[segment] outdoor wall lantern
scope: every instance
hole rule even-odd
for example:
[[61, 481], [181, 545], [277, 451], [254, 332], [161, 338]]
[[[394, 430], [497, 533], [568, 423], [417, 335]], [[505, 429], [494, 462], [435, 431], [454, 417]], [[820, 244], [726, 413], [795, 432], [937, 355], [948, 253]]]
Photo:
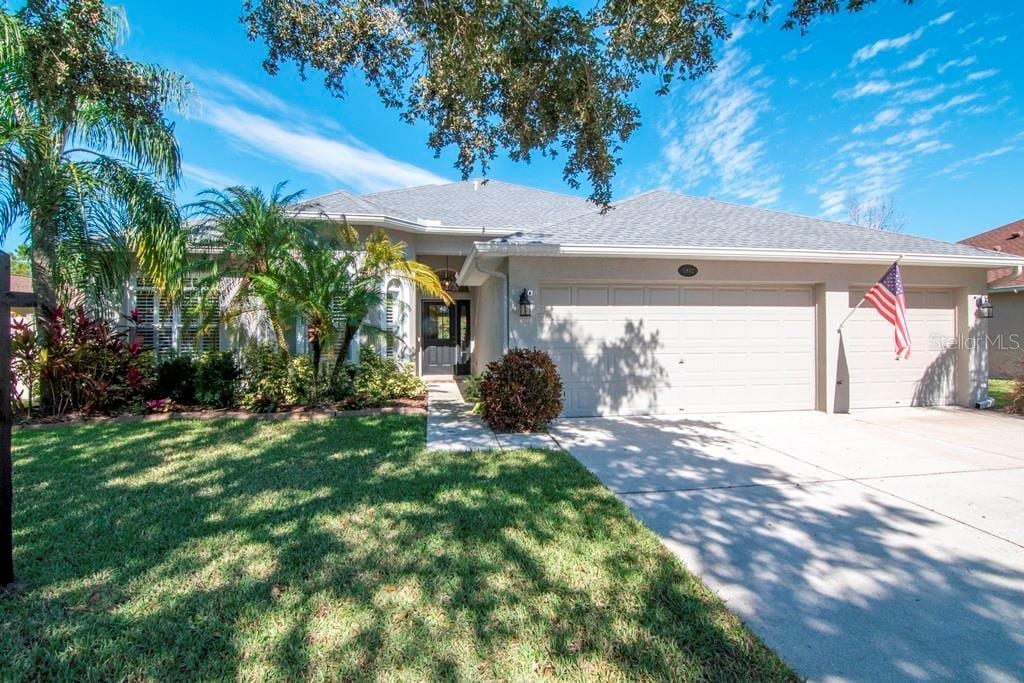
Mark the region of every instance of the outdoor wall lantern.
[[990, 319], [994, 317], [994, 307], [987, 296], [982, 296], [977, 299], [977, 314], [978, 318], [986, 319]]
[[533, 303], [530, 297], [531, 292], [524, 288], [519, 297], [519, 315], [522, 317], [530, 317], [532, 314]]

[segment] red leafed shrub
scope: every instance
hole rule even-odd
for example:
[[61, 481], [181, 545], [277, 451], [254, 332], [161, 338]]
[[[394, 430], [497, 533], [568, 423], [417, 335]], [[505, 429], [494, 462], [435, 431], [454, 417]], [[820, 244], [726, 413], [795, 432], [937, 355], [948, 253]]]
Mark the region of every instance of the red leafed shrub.
[[484, 409], [484, 419], [493, 430], [500, 432], [532, 432], [542, 430], [561, 413], [563, 406], [563, 387], [554, 362], [547, 353], [534, 349], [512, 349], [499, 360], [489, 364], [480, 383], [480, 394]]
[[141, 401], [152, 382], [153, 371], [151, 354], [144, 352], [137, 340], [127, 341], [135, 326], [129, 315], [130, 330], [117, 330], [110, 321], [90, 315], [83, 306], [69, 311], [59, 306], [50, 315], [41, 317], [41, 323], [45, 332], [46, 346], [40, 354], [38, 375], [44, 398], [44, 406], [51, 414], [58, 415], [77, 410], [87, 413], [119, 411]]

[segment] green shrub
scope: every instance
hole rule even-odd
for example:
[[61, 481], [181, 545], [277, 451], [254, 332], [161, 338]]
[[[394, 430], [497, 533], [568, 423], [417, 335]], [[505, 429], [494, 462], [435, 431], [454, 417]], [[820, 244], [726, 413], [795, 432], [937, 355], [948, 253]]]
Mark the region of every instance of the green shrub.
[[483, 415], [484, 411], [484, 404], [482, 400], [480, 388], [482, 381], [482, 377], [478, 375], [470, 375], [462, 380], [461, 390], [464, 400], [472, 406], [470, 412], [473, 414]]
[[312, 361], [310, 357], [304, 355], [291, 358], [288, 364], [288, 374], [284, 397], [286, 402], [290, 404], [310, 406], [319, 404], [323, 399], [331, 397], [332, 393], [330, 385], [332, 366], [326, 363], [322, 363], [318, 377], [315, 383]]
[[245, 409], [260, 412], [274, 412], [278, 407], [287, 403], [286, 391], [288, 384], [289, 357], [275, 347], [268, 345], [256, 345], [245, 348], [240, 355], [241, 373], [240, 405]]
[[153, 399], [171, 398], [175, 403], [188, 405], [195, 403], [195, 365], [192, 358], [187, 355], [175, 355], [160, 359], [156, 365], [154, 385], [150, 393]]
[[354, 390], [356, 396], [370, 404], [375, 404], [401, 398], [413, 398], [423, 395], [425, 386], [412, 370], [395, 359], [380, 356], [373, 348], [368, 346], [360, 349], [359, 364], [355, 371]]
[[196, 401], [203, 405], [213, 407], [228, 407], [233, 406], [238, 388], [239, 370], [231, 353], [225, 352], [207, 352], [200, 355], [194, 362], [194, 389]]
[[337, 375], [329, 371], [321, 371], [324, 372], [330, 372], [326, 381], [326, 390], [330, 398], [339, 401], [347, 401], [352, 399], [355, 395], [355, 381], [358, 367], [350, 362], [345, 361], [338, 370]]
[[1008, 408], [1009, 412], [1017, 414], [1024, 414], [1024, 373], [1019, 378], [1015, 380], [1012, 386]]
[[488, 365], [480, 385], [481, 398], [484, 405], [484, 419], [493, 430], [500, 432], [531, 432], [545, 429], [550, 422], [561, 413], [563, 407], [562, 384], [555, 364], [547, 353], [534, 349], [514, 349], [509, 351], [500, 359]]

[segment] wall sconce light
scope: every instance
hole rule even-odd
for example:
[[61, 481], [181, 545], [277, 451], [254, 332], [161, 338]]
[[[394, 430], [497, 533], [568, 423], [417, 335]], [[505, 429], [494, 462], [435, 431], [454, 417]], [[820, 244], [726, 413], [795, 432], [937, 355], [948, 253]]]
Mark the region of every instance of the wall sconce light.
[[526, 289], [523, 289], [519, 297], [519, 313], [520, 317], [530, 317], [532, 314], [533, 303], [530, 297], [531, 292]]
[[976, 307], [977, 313], [977, 317], [983, 319], [990, 319], [994, 317], [994, 307], [987, 296], [982, 296], [977, 299]]

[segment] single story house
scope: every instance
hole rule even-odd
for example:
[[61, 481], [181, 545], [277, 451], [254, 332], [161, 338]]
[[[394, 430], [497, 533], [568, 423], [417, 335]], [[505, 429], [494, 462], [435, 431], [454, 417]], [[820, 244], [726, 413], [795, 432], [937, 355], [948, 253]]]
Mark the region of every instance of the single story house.
[[[492, 180], [475, 180], [364, 194], [337, 191], [305, 202], [299, 215], [340, 220], [364, 231], [382, 229], [407, 244], [408, 256], [433, 267], [450, 289], [454, 304], [423, 296], [401, 280], [384, 283], [387, 304], [378, 318], [394, 332], [395, 342], [383, 350], [411, 362], [422, 376], [478, 373], [510, 347], [535, 347], [548, 351], [556, 361], [564, 384], [567, 416], [812, 409], [836, 413], [867, 407], [951, 404], [970, 406], [987, 396], [986, 321], [976, 315], [977, 300], [987, 294], [987, 273], [994, 268], [1018, 268], [1024, 257], [664, 191], [650, 192], [622, 201], [605, 211], [581, 198]], [[837, 327], [894, 260], [901, 257], [914, 345], [910, 360], [895, 360], [892, 329], [869, 306], [859, 309], [838, 335]]]
[[[1024, 283], [1024, 276], [1019, 266], [1015, 268], [999, 268], [988, 271], [989, 299], [993, 306], [994, 317], [989, 320], [988, 337], [989, 370], [991, 377], [1003, 379], [1020, 377], [1024, 372]], [[1024, 258], [1024, 218], [966, 239], [960, 243], [1018, 257]]]

